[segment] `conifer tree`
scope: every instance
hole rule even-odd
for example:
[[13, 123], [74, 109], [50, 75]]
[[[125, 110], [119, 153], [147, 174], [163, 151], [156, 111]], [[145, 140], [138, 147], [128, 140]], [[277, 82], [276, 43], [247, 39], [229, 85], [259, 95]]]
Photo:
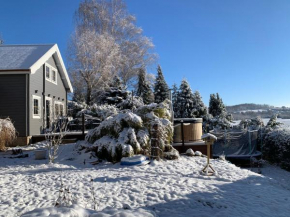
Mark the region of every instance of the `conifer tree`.
[[100, 95], [98, 100], [100, 104], [103, 104], [116, 105], [122, 102], [127, 99], [130, 95], [130, 92], [128, 91], [126, 86], [120, 78], [119, 76], [115, 76], [113, 79], [113, 80], [109, 85]]
[[176, 110], [175, 117], [180, 118], [190, 118], [194, 117], [193, 112], [194, 107], [193, 102], [193, 94], [191, 89], [187, 81], [185, 80], [186, 79], [182, 80], [177, 97]]
[[144, 103], [147, 104], [149, 104], [153, 102], [154, 100], [153, 92], [152, 91], [149, 84], [146, 80], [146, 74], [145, 70], [141, 68], [138, 75], [138, 84], [137, 88], [136, 95], [142, 98]]
[[176, 84], [174, 83], [172, 87], [172, 102], [174, 114], [174, 117], [176, 117], [178, 109], [178, 103], [177, 105], [178, 97], [178, 89]]
[[157, 75], [154, 89], [154, 93], [155, 101], [156, 103], [160, 103], [167, 99], [169, 99], [169, 89], [167, 84], [164, 78], [160, 65], [158, 65], [157, 71]]
[[220, 99], [218, 92], [215, 96], [215, 94], [211, 94], [210, 96], [209, 109], [209, 113], [214, 117], [219, 116], [223, 114], [227, 113], [226, 110], [225, 106], [221, 98]]
[[193, 95], [193, 111], [192, 113], [195, 118], [201, 118], [207, 114], [207, 109], [202, 100], [202, 98], [199, 92], [197, 91], [195, 91]]

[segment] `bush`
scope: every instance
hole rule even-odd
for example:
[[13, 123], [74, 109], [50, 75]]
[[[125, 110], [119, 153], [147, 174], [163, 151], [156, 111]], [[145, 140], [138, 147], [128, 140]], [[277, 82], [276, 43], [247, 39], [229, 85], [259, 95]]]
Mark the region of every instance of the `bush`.
[[146, 152], [149, 146], [149, 138], [148, 131], [144, 128], [142, 119], [137, 115], [128, 110], [124, 110], [117, 114], [109, 117], [100, 124], [100, 126], [92, 130], [87, 134], [86, 139], [88, 142], [93, 143], [91, 149], [95, 151], [97, 156], [101, 159], [105, 159], [109, 161], [115, 162], [120, 161], [122, 157], [127, 157]]
[[290, 171], [290, 130], [288, 129], [280, 128], [276, 128], [267, 132], [264, 138], [264, 146], [262, 150], [265, 157], [269, 162], [278, 164], [283, 168], [289, 171]]
[[94, 104], [91, 109], [93, 113], [94, 113], [96, 117], [101, 118], [99, 119], [104, 120], [108, 117], [116, 114], [120, 111], [119, 110], [115, 105], [100, 105]]
[[114, 162], [120, 161], [122, 157], [127, 157], [132, 156], [135, 154], [145, 154], [150, 153], [150, 140], [151, 136], [150, 133], [152, 124], [157, 122], [160, 127], [161, 133], [159, 144], [160, 148], [164, 154], [164, 156], [173, 159], [177, 158], [178, 156], [171, 145], [173, 138], [173, 129], [172, 124], [169, 120], [171, 117], [168, 110], [169, 106], [167, 102], [158, 104], [154, 103], [146, 106], [142, 106], [135, 110], [135, 113], [129, 110], [124, 110], [105, 119], [100, 125], [100, 126], [92, 130], [87, 134], [86, 139], [89, 143], [93, 144], [90, 148], [90, 150], [94, 151], [99, 158]]
[[76, 118], [77, 113], [81, 111], [81, 110], [86, 108], [88, 106], [85, 103], [81, 104], [74, 101], [68, 101], [68, 116], [75, 118]]
[[12, 143], [16, 138], [16, 132], [15, 128], [13, 124], [9, 118], [5, 119], [0, 119], [0, 151], [5, 151], [7, 145], [12, 144]]

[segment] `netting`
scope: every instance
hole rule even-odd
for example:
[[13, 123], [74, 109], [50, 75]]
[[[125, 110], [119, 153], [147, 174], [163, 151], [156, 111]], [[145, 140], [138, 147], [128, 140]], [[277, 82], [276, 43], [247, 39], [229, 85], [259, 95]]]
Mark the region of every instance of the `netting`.
[[220, 131], [215, 130], [210, 132], [218, 138], [216, 142], [213, 145], [213, 155], [214, 157], [218, 157], [222, 155], [224, 155], [229, 158], [245, 158], [256, 157], [262, 154], [257, 150], [257, 148], [258, 130], [248, 131], [250, 130], [233, 130], [233, 129], [229, 131], [225, 130], [218, 130]]

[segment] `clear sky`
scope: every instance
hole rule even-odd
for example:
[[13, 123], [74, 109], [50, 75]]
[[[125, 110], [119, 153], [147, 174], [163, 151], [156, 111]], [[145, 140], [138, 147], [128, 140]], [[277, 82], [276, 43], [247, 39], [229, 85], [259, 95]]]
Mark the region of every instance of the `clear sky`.
[[[144, 34], [152, 39], [155, 46], [155, 51], [159, 56], [158, 62], [162, 67], [165, 78], [170, 86], [175, 82], [179, 85], [181, 80], [185, 77], [189, 82], [193, 90], [199, 90], [205, 103], [208, 104], [210, 93], [219, 93], [226, 105], [232, 105], [242, 103], [264, 103], [279, 106], [283, 105], [290, 106], [290, 0], [203, 0], [126, 0], [129, 11], [137, 17], [137, 24], [143, 28]], [[0, 2], [0, 32], [6, 44], [22, 44], [57, 43], [65, 60], [66, 47], [68, 39], [73, 29], [73, 15], [79, 4], [79, 0], [11, 0]], [[155, 67], [148, 71], [156, 74]]]

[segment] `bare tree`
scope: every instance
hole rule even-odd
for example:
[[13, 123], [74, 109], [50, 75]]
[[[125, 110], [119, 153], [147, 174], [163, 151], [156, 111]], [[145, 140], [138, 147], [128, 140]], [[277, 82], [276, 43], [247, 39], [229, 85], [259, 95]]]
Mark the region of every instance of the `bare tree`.
[[69, 68], [71, 73], [77, 81], [83, 80], [82, 85], [87, 86], [85, 92], [87, 104], [90, 104], [93, 98], [94, 92], [107, 86], [108, 82], [113, 75], [119, 75], [126, 84], [131, 86], [132, 80], [137, 77], [139, 68], [149, 65], [155, 60], [156, 55], [151, 52], [154, 46], [150, 39], [142, 35], [142, 29], [136, 26], [136, 18], [128, 13], [126, 6], [122, 0], [84, 0], [80, 4], [75, 16], [76, 24], [76, 28], [71, 38], [69, 46]]
[[46, 129], [45, 132], [45, 138], [47, 142], [47, 146], [49, 159], [49, 163], [54, 163], [58, 156], [59, 152], [59, 148], [63, 140], [63, 139], [67, 132], [67, 127], [66, 129], [67, 124], [66, 119], [62, 117], [58, 117], [50, 126], [50, 128]]

